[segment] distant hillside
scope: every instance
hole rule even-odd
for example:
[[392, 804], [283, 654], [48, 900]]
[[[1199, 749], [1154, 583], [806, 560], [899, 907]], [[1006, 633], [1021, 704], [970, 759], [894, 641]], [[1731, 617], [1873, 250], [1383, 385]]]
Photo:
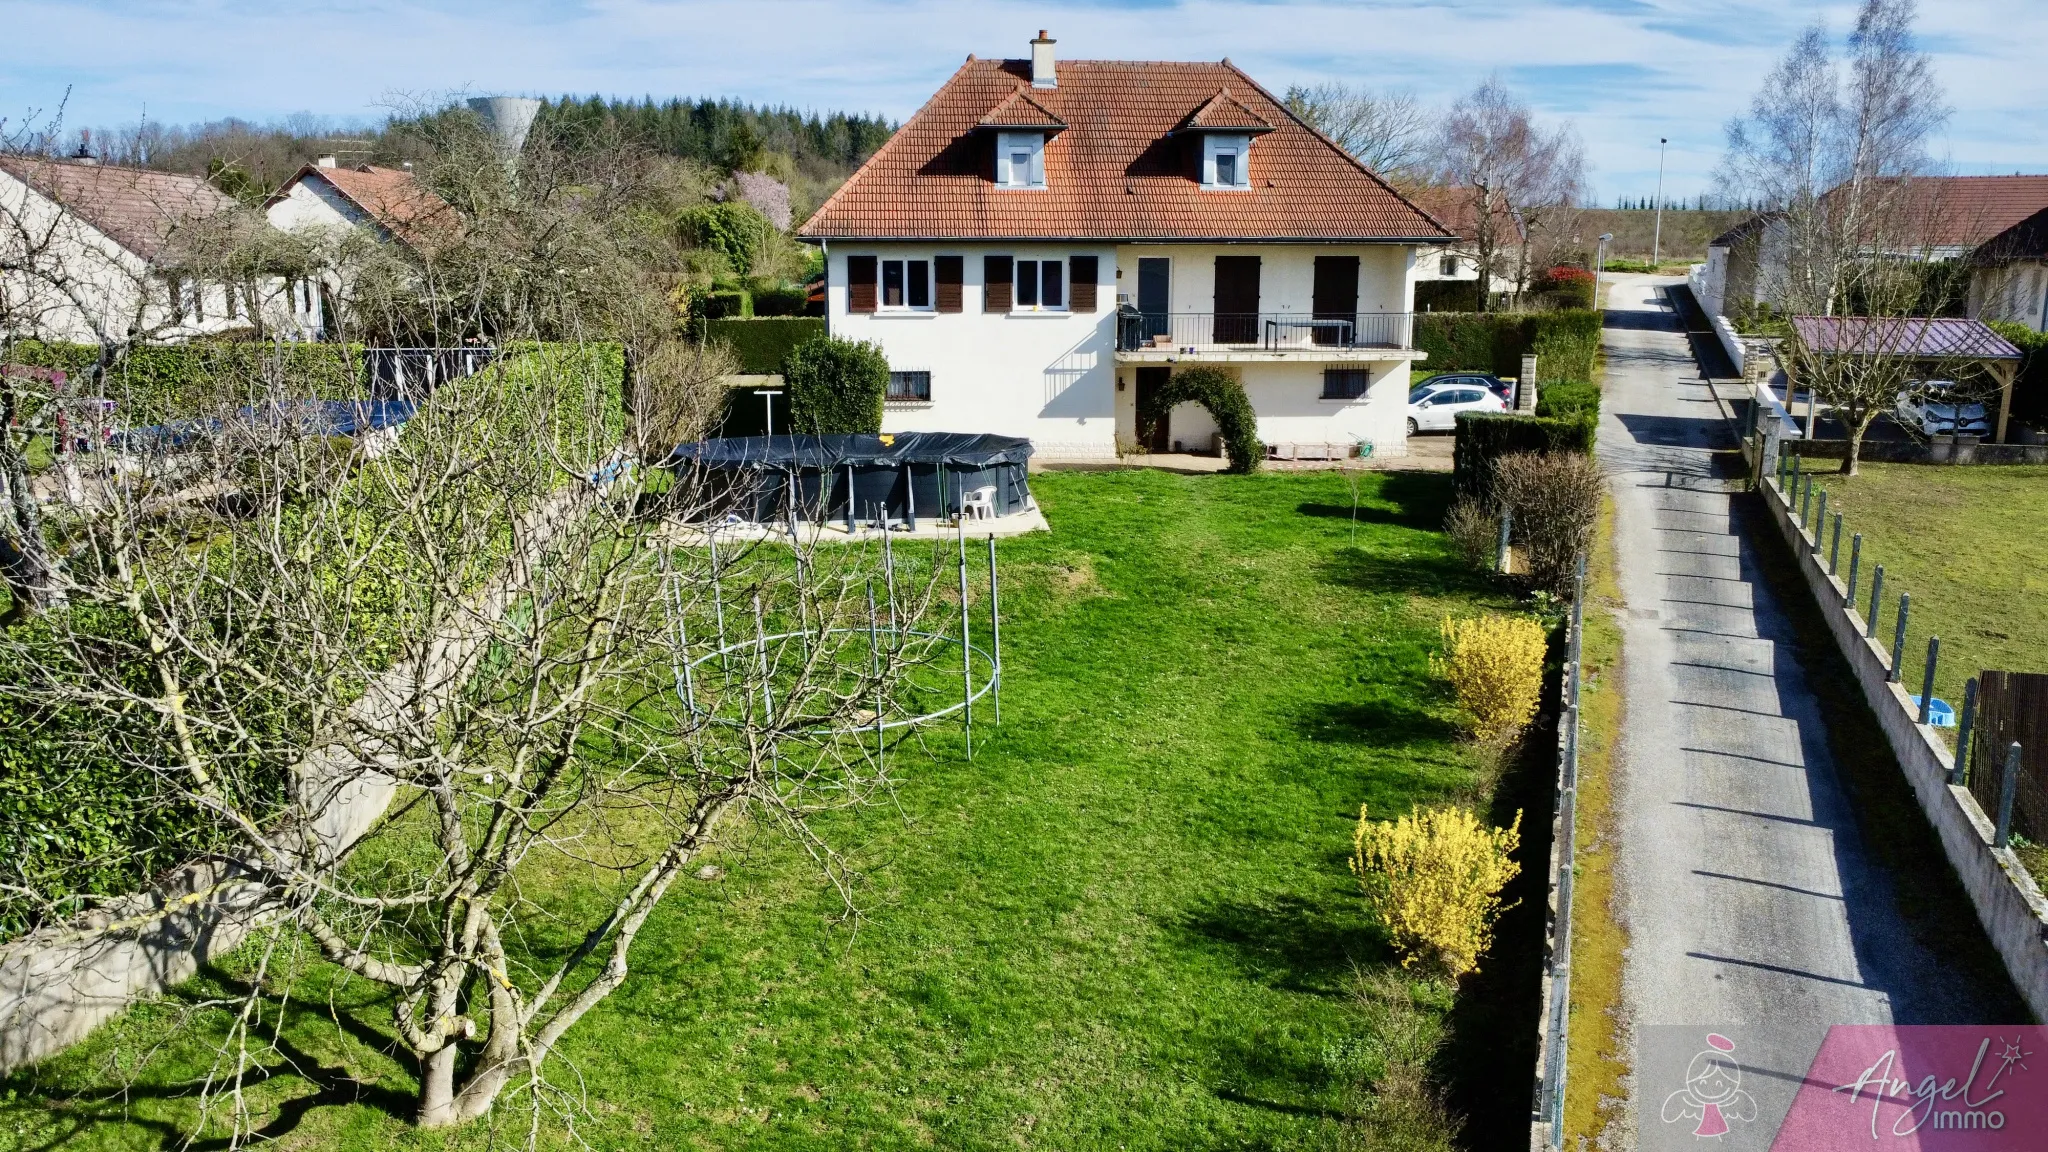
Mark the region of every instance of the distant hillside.
[[[1663, 212], [1661, 252], [1666, 260], [1704, 261], [1707, 243], [1716, 236], [1748, 218], [1752, 213], [1745, 211], [1667, 209]], [[1612, 233], [1615, 238], [1608, 248], [1609, 258], [1646, 259], [1652, 255], [1655, 212], [1647, 209], [1585, 209], [1579, 214], [1576, 231], [1584, 243], [1603, 233]]]

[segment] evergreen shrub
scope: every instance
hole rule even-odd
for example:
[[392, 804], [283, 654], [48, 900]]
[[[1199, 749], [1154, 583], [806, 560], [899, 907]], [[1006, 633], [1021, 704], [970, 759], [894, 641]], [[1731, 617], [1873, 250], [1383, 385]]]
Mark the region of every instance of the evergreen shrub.
[[1457, 416], [1454, 449], [1454, 487], [1459, 494], [1486, 499], [1492, 496], [1494, 466], [1500, 457], [1517, 452], [1549, 453], [1568, 452], [1590, 455], [1594, 446], [1595, 423], [1585, 417], [1566, 419], [1498, 413], [1467, 412]]
[[1258, 439], [1255, 412], [1238, 378], [1220, 367], [1204, 365], [1174, 373], [1165, 386], [1155, 391], [1137, 414], [1139, 441], [1150, 444], [1159, 425], [1179, 403], [1198, 403], [1212, 415], [1224, 439], [1229, 472], [1242, 474], [1254, 471], [1265, 454], [1262, 442]]
[[797, 433], [817, 435], [879, 433], [890, 369], [883, 353], [876, 344], [820, 336], [791, 348], [781, 367], [789, 397], [791, 425]]
[[726, 319], [707, 322], [705, 330], [705, 341], [727, 344], [739, 360], [741, 372], [751, 374], [779, 373], [790, 351], [805, 342], [826, 337], [826, 323], [822, 317], [791, 316], [757, 317], [750, 319]]

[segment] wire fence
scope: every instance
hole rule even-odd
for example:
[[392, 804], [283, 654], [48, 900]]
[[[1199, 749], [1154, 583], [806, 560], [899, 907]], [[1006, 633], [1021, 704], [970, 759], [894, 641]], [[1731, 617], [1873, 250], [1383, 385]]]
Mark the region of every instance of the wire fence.
[[1586, 567], [1586, 555], [1579, 556], [1566, 637], [1559, 726], [1559, 768], [1554, 806], [1544, 1024], [1533, 1117], [1545, 1148], [1562, 1149], [1568, 1066], [1569, 1013], [1575, 856], [1575, 825], [1580, 737], [1580, 698]]

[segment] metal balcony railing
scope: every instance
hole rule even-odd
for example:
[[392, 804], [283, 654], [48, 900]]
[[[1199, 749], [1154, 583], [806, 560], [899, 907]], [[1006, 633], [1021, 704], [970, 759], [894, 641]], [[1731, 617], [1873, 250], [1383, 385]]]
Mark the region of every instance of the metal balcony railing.
[[1162, 350], [1195, 351], [1296, 351], [1413, 348], [1413, 313], [1145, 313], [1127, 309], [1119, 314], [1118, 351]]

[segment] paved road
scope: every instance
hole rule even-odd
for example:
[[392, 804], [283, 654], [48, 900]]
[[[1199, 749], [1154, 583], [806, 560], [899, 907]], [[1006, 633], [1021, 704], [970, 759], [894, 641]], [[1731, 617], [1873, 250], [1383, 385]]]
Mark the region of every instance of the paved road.
[[[1616, 499], [1616, 535], [1626, 612], [1623, 668], [1627, 698], [1621, 746], [1621, 901], [1631, 935], [1624, 994], [1641, 1061], [1646, 1025], [1686, 1024], [1743, 1030], [1745, 1066], [1799, 1074], [1831, 1023], [1971, 1022], [1976, 1011], [1942, 978], [1934, 957], [1909, 937], [1880, 871], [1865, 856], [1833, 767], [1817, 706], [1790, 645], [1792, 629], [1758, 576], [1750, 544], [1736, 534], [1726, 486], [1712, 475], [1709, 450], [1734, 443], [1652, 278], [1625, 278], [1614, 290], [1604, 342], [1609, 359], [1598, 451]], [[1666, 1086], [1650, 1076], [1636, 1085], [1647, 1147]]]

